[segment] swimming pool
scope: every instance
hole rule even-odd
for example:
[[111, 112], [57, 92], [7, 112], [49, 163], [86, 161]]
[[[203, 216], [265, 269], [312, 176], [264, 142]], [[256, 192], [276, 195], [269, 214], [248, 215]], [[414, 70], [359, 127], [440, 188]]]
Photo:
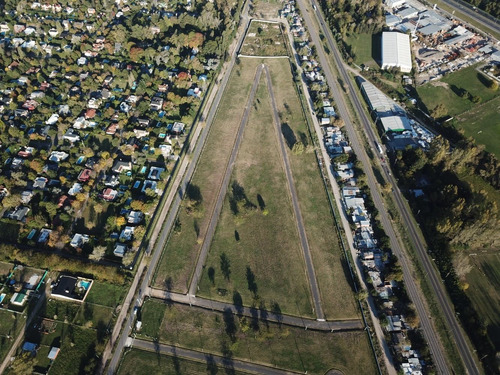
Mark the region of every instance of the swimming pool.
[[82, 280], [78, 281], [78, 282], [77, 286], [82, 288], [86, 290], [88, 290], [90, 286], [91, 282], [89, 281]]
[[78, 165], [82, 163], [85, 158], [84, 156], [81, 156], [77, 159], [76, 164]]

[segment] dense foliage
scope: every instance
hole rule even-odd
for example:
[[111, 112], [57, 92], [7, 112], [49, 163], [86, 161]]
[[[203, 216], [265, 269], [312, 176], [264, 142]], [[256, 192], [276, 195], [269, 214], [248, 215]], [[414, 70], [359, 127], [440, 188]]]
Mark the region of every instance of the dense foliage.
[[464, 0], [474, 6], [478, 7], [478, 8], [483, 10], [493, 16], [497, 18], [500, 18], [500, 2], [496, 1], [488, 0]]

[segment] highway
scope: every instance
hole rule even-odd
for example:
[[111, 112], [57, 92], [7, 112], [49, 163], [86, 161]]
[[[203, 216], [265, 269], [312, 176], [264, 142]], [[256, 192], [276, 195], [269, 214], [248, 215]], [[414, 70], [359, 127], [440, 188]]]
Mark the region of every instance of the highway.
[[229, 309], [233, 314], [246, 316], [252, 318], [258, 317], [261, 320], [308, 329], [333, 332], [338, 331], [362, 330], [364, 328], [361, 320], [355, 319], [331, 321], [312, 319], [302, 317], [283, 314], [279, 312], [262, 309], [243, 306], [238, 306], [233, 304], [194, 296], [171, 292], [155, 288], [151, 288], [149, 294], [151, 297], [204, 309], [223, 312]]
[[[459, 0], [440, 0], [447, 5], [469, 17], [482, 26], [481, 30], [488, 33], [488, 29], [500, 34], [500, 21], [494, 17], [478, 9], [476, 11], [473, 6], [469, 4]], [[452, 16], [458, 18], [454, 13]]]
[[[138, 349], [150, 351], [176, 357], [184, 358], [200, 362], [207, 363], [207, 370], [214, 365], [230, 370], [242, 371], [254, 374], [277, 375], [297, 374], [299, 373], [279, 369], [257, 364], [235, 359], [215, 355], [182, 348], [170, 345], [137, 339], [133, 339], [131, 342], [131, 346]], [[226, 371], [226, 373], [233, 373], [230, 371]], [[217, 369], [216, 371], [210, 373], [217, 373]]]
[[[215, 116], [221, 98], [236, 60], [236, 53], [233, 53], [231, 59], [224, 67], [219, 75], [220, 81], [219, 87], [215, 86], [212, 92], [214, 96], [207, 105], [208, 115], [201, 118], [206, 118], [206, 124], [203, 129], [199, 126], [190, 146], [191, 154], [185, 156], [179, 173], [173, 184], [173, 188], [161, 211], [161, 216], [166, 215], [165, 219], [158, 220], [155, 234], [160, 234], [156, 242], [152, 237], [151, 243], [155, 244], [152, 250], [147, 249], [145, 254], [151, 257], [144, 257], [139, 266], [132, 284], [126, 297], [109, 341], [103, 354], [99, 368], [97, 373], [103, 373], [106, 366], [108, 366], [107, 374], [112, 374], [116, 372], [124, 346], [133, 326], [135, 318], [134, 308], [141, 305], [164, 247], [171, 228], [174, 222], [182, 199], [183, 193], [186, 189], [193, 174], [211, 125]], [[248, 2], [246, 2], [241, 16], [239, 35], [234, 41], [233, 50], [238, 51], [243, 41], [245, 33], [249, 23], [248, 12]], [[111, 359], [107, 365], [110, 354], [116, 343], [116, 347]]]
[[[390, 240], [392, 250], [399, 259], [403, 272], [407, 292], [414, 304], [421, 322], [421, 326], [437, 369], [442, 374], [449, 374], [450, 370], [447, 364], [439, 338], [431, 322], [427, 308], [418, 288], [412, 273], [411, 263], [407, 258], [392, 224], [385, 206], [368, 157], [362, 143], [362, 138], [357, 134], [347, 108], [344, 95], [340, 91], [335, 76], [327, 61], [322, 45], [318, 44], [317, 49], [321, 64], [342, 118], [345, 122], [351, 145], [363, 166], [374, 203], [379, 213], [382, 224]], [[314, 12], [334, 58], [334, 62], [340, 73], [340, 77], [346, 85], [356, 112], [360, 118], [362, 124], [372, 148], [376, 150], [375, 143], [377, 139], [373, 131], [371, 121], [365, 114], [363, 105], [356, 94], [356, 90], [347, 72], [332, 35], [323, 18], [322, 13], [318, 10]], [[319, 33], [308, 14], [303, 0], [299, 0], [298, 2], [310, 33], [313, 40], [319, 40]], [[473, 361], [466, 360], [472, 355], [465, 344], [460, 352], [470, 374], [478, 373]], [[432, 283], [433, 289], [441, 305], [447, 305], [451, 309], [442, 285]], [[401, 201], [396, 200], [400, 212], [403, 217], [410, 215], [407, 211], [407, 206], [401, 205]], [[462, 331], [451, 328], [455, 339], [461, 339], [465, 342]], [[451, 317], [445, 313], [446, 318], [452, 328], [454, 322], [458, 326], [453, 313]], [[426, 272], [440, 280], [435, 269], [431, 266]], [[386, 178], [391, 181], [388, 168], [384, 165], [383, 172]], [[396, 196], [402, 196], [395, 182], [394, 191]], [[411, 220], [405, 225], [410, 229], [414, 224]], [[425, 245], [421, 244], [419, 255], [423, 248], [425, 257]], [[412, 240], [421, 242], [418, 236]], [[320, 7], [315, 3], [317, 10]]]
[[279, 149], [284, 166], [289, 191], [291, 196], [293, 208], [305, 261], [306, 267], [306, 271], [310, 286], [316, 315], [318, 320], [324, 320], [325, 318], [324, 313], [322, 309], [319, 289], [311, 256], [301, 212], [298, 201], [297, 194], [285, 145], [284, 138], [281, 129], [281, 122], [279, 118], [278, 110], [276, 104], [270, 75], [268, 67], [265, 65], [265, 71], [267, 79], [267, 84], [270, 97], [274, 123], [280, 147]]

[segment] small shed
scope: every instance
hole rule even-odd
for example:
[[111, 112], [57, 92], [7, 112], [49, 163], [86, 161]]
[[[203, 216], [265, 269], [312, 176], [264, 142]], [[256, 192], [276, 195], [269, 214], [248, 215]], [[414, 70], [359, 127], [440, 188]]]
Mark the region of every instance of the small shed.
[[60, 351], [60, 348], [54, 347], [52, 347], [47, 357], [52, 361], [54, 361], [57, 357]]

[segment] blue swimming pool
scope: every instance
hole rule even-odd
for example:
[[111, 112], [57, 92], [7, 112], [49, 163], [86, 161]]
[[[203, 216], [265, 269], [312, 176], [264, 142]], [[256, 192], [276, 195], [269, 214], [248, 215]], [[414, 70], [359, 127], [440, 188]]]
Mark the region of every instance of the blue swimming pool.
[[78, 287], [82, 287], [83, 289], [88, 290], [88, 289], [90, 286], [91, 282], [89, 281], [80, 280], [77, 285]]

